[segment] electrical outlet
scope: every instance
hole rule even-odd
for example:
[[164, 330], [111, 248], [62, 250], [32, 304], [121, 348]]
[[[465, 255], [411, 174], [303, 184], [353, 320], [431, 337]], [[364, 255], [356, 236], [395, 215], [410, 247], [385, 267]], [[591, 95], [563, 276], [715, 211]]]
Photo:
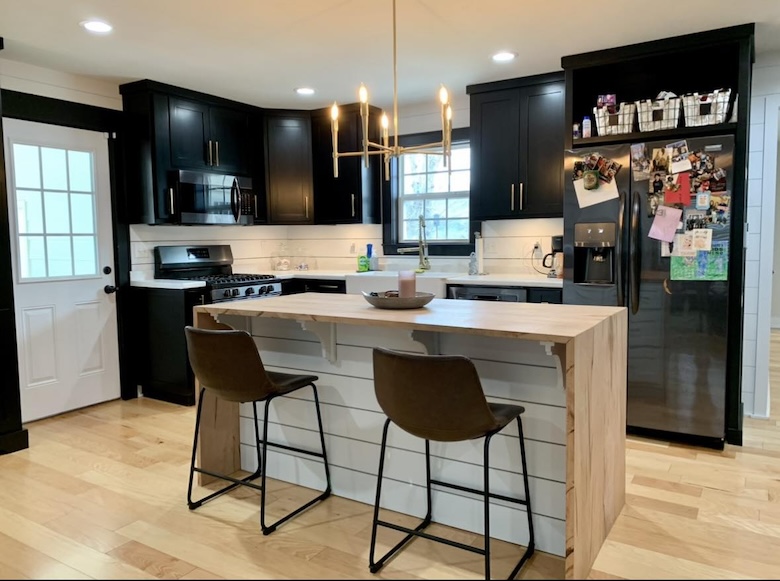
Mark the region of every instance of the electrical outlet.
[[541, 258], [542, 254], [541, 245], [539, 241], [534, 242], [533, 251], [533, 257], [536, 258]]
[[356, 244], [353, 242], [350, 247], [350, 254], [353, 255], [356, 253]]

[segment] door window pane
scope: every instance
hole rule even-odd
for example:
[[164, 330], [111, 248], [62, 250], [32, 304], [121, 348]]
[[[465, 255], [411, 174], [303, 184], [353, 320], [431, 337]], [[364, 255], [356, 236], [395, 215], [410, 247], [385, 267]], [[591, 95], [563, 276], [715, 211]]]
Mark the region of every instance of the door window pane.
[[94, 209], [93, 205], [94, 201], [94, 196], [90, 194], [71, 194], [71, 208], [72, 232], [82, 234], [91, 234], [95, 232], [95, 228]]
[[42, 175], [43, 177], [43, 188], [51, 190], [68, 190], [68, 180], [66, 160], [66, 150], [49, 148], [41, 148]]
[[92, 167], [92, 155], [90, 152], [68, 151], [69, 183], [69, 188], [72, 191], [87, 192], [93, 192]]
[[43, 208], [40, 191], [21, 190], [17, 190], [16, 195], [16, 202], [18, 230], [20, 234], [44, 234], [43, 215]]
[[48, 277], [72, 276], [73, 272], [72, 264], [71, 243], [69, 236], [46, 236], [47, 263]]
[[12, 147], [15, 193], [19, 272], [20, 279], [40, 279], [48, 277], [93, 276], [98, 275], [98, 259], [95, 221], [96, 217], [93, 169], [93, 153], [15, 143]]
[[97, 274], [96, 245], [96, 241], [94, 236], [73, 236], [74, 274], [84, 276]]
[[46, 276], [46, 262], [43, 236], [20, 236], [18, 241], [20, 258], [19, 265], [21, 278], [40, 278]]
[[41, 187], [40, 179], [39, 148], [34, 146], [19, 144], [13, 144], [13, 158], [15, 183], [15, 187], [37, 189]]

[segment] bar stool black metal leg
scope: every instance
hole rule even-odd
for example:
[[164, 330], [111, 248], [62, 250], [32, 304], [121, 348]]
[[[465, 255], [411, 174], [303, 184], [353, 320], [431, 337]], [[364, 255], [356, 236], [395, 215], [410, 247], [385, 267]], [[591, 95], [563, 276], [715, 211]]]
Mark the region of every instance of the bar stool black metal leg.
[[[290, 446], [268, 442], [268, 419], [270, 402], [277, 396], [272, 396], [267, 399], [265, 405], [265, 413], [263, 426], [262, 455], [264, 461], [261, 474], [261, 530], [264, 535], [268, 535], [275, 531], [278, 526], [300, 513], [314, 504], [327, 498], [331, 492], [330, 475], [325, 446], [324, 433], [316, 386], [312, 383], [311, 385], [314, 391], [314, 395], [322, 452], [318, 453]], [[268, 458], [266, 449], [269, 445], [311, 455], [322, 459], [324, 464], [326, 479], [326, 489], [316, 497], [286, 515], [270, 525], [265, 525], [266, 482]]]
[[200, 390], [196, 414], [194, 437], [191, 462], [189, 474], [189, 479], [187, 496], [188, 508], [193, 509], [200, 505], [200, 503], [193, 503], [192, 498], [192, 494], [195, 466], [197, 447], [198, 442], [200, 421], [202, 410], [203, 398], [205, 389], [201, 388]]
[[381, 444], [380, 449], [379, 467], [378, 468], [376, 493], [372, 523], [372, 527], [369, 557], [369, 569], [371, 573], [376, 573], [381, 567], [383, 563], [377, 564], [374, 559], [377, 532], [382, 480], [384, 464], [387, 435], [389, 426], [391, 420], [387, 418], [384, 424]]
[[509, 576], [509, 579], [513, 579], [517, 574], [525, 563], [533, 554], [535, 550], [535, 540], [532, 516], [532, 510], [529, 481], [527, 466], [522, 423], [521, 417], [519, 415], [517, 419], [521, 456], [525, 497], [525, 503], [527, 514], [529, 533], [529, 541], [526, 550], [518, 563]]
[[484, 477], [483, 487], [484, 517], [484, 548], [485, 570], [485, 577], [486, 581], [490, 581], [491, 558], [490, 553], [490, 514], [489, 459], [489, 446], [492, 438], [492, 434], [488, 434], [485, 438], [484, 447], [484, 459], [483, 463]]
[[432, 487], [430, 455], [430, 441], [426, 439], [425, 442], [426, 470], [427, 500], [427, 511], [421, 528], [427, 527], [430, 523], [432, 519]]

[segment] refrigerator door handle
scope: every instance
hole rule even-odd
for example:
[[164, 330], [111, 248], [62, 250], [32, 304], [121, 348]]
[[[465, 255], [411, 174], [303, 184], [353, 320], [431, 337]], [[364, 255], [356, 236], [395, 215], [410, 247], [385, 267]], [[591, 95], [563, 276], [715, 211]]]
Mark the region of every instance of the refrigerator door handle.
[[635, 191], [632, 197], [632, 201], [630, 231], [630, 264], [629, 281], [630, 287], [631, 309], [632, 313], [635, 314], [639, 311], [639, 303], [640, 265], [641, 254], [638, 247], [639, 241], [638, 236], [641, 205], [640, 197], [639, 193]]
[[617, 299], [617, 306], [621, 307], [625, 305], [625, 269], [623, 263], [623, 238], [625, 217], [626, 195], [624, 192], [619, 192], [619, 207], [616, 242], [615, 245], [616, 263]]

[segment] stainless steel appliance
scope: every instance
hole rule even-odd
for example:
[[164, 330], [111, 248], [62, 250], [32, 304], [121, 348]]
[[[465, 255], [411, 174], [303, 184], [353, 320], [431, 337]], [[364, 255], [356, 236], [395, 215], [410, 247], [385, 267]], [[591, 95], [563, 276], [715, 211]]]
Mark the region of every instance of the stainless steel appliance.
[[247, 225], [252, 224], [257, 217], [256, 198], [252, 190], [252, 182], [251, 178], [213, 173], [181, 170], [169, 173], [169, 195], [170, 213], [177, 217], [176, 221], [182, 224], [230, 224]]
[[527, 302], [527, 290], [524, 288], [506, 287], [468, 286], [462, 286], [450, 285], [448, 288], [448, 298], [460, 300], [474, 300], [493, 301], [516, 302]]
[[233, 257], [230, 245], [209, 245], [207, 246], [158, 246], [154, 248], [155, 262], [154, 278], [158, 279], [201, 280], [205, 282], [207, 287], [206, 302], [216, 303], [231, 300], [255, 298], [264, 298], [282, 295], [282, 282], [271, 274], [241, 274], [232, 272]]
[[[689, 252], [688, 257], [668, 256], [670, 247], [649, 236], [659, 201], [650, 158], [643, 174], [632, 172], [631, 144], [592, 147], [566, 151], [565, 163], [564, 228], [564, 273], [563, 302], [569, 304], [628, 306], [628, 369], [627, 422], [629, 431], [692, 440], [706, 445], [722, 446], [726, 433], [727, 374], [739, 373], [740, 354], [728, 354], [728, 333], [741, 333], [741, 329], [728, 329], [729, 292], [728, 269], [741, 267], [741, 260], [730, 265], [729, 243], [733, 229], [744, 226], [728, 220], [728, 205], [743, 202], [732, 199], [733, 136], [687, 139], [687, 151], [706, 153], [699, 158], [710, 163], [708, 184], [694, 183], [704, 195], [702, 199], [690, 192], [687, 179], [695, 180], [696, 172], [684, 171], [689, 176], [683, 180], [683, 196], [670, 184], [666, 200], [678, 200], [683, 213], [679, 227], [710, 230], [711, 250]], [[595, 154], [622, 165], [614, 176], [617, 187], [616, 195], [589, 206], [588, 198], [599, 191], [575, 190], [573, 174], [582, 171], [583, 160]], [[647, 155], [670, 146], [668, 142], [645, 143]]]

